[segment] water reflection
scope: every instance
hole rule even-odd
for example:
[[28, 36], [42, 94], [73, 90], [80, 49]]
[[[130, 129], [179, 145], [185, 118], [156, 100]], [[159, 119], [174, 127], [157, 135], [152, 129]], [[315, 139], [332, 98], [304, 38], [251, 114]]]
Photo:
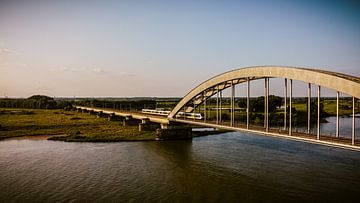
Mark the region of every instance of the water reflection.
[[[339, 117], [339, 125], [340, 137], [351, 138], [352, 132], [352, 117]], [[320, 124], [321, 130], [321, 134], [324, 135], [335, 136], [336, 134], [336, 117], [328, 117], [327, 119], [326, 117], [327, 123], [322, 123]], [[360, 136], [360, 115], [356, 115], [355, 122], [355, 134], [356, 134], [358, 138]], [[307, 132], [307, 127], [298, 127], [293, 129], [295, 130], [293, 131], [303, 132]], [[311, 133], [316, 134], [317, 132], [317, 127], [318, 126], [315, 125], [311, 126]], [[360, 138], [359, 138], [356, 139], [360, 139]]]
[[360, 157], [358, 152], [351, 151], [310, 144], [240, 133], [227, 133], [225, 134], [195, 138], [190, 141], [108, 143], [69, 143], [41, 140], [37, 141], [29, 140], [10, 140], [0, 142], [0, 197], [3, 202], [16, 202], [83, 201], [131, 201], [140, 202], [177, 201], [181, 202], [188, 201], [202, 202], [211, 201], [223, 202], [246, 201], [268, 202], [299, 201], [337, 201], [348, 200], [355, 197], [360, 191]]

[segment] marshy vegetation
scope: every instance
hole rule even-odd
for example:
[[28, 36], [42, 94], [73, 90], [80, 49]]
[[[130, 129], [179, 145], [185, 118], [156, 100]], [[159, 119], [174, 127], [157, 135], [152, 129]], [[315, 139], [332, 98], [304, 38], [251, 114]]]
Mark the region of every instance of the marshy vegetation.
[[0, 122], [1, 126], [0, 131], [0, 139], [22, 136], [49, 135], [57, 135], [49, 138], [53, 140], [72, 141], [102, 142], [113, 141], [121, 141], [154, 140], [155, 136], [155, 132], [138, 132], [138, 126], [122, 126], [122, 123], [118, 122], [110, 122], [103, 118], [96, 118], [96, 116], [69, 111], [61, 110], [52, 110], [34, 109], [30, 110], [26, 109], [4, 109], [4, 108], [0, 110]]

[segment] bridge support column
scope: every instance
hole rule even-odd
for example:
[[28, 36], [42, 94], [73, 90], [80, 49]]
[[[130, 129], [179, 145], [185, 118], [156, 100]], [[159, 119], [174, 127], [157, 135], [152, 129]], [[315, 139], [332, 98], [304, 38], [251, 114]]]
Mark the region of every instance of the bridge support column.
[[337, 91], [337, 96], [336, 111], [336, 137], [339, 138], [339, 91]]
[[320, 127], [320, 101], [321, 91], [321, 87], [319, 84], [318, 89], [317, 108], [317, 138], [319, 141], [320, 137], [320, 130], [321, 132]]
[[139, 120], [133, 119], [131, 115], [130, 116], [126, 116], [124, 120], [123, 118], [123, 126], [135, 126], [139, 124], [140, 122]]
[[89, 115], [96, 115], [96, 112], [94, 110], [90, 110], [89, 113]]
[[231, 104], [230, 108], [231, 108], [230, 122], [230, 126], [233, 126], [234, 124], [234, 110], [235, 110], [234, 106], [235, 106], [234, 102], [235, 98], [234, 100], [235, 94], [235, 86], [233, 84], [233, 80], [231, 83], [231, 99], [230, 104]]
[[161, 128], [156, 130], [156, 140], [173, 140], [188, 139], [192, 139], [192, 128], [187, 126], [182, 125], [166, 124], [161, 124]]
[[355, 101], [355, 97], [353, 97], [352, 100], [352, 115], [353, 113], [352, 118], [352, 145], [355, 145], [355, 103], [356, 105]]
[[142, 119], [141, 122], [140, 124], [139, 122], [139, 129], [140, 133], [142, 131], [154, 131], [160, 128], [161, 127], [160, 124], [151, 122], [147, 117], [146, 119]]
[[287, 80], [285, 77], [285, 86], [284, 97], [285, 95], [284, 104], [284, 130], [286, 130], [287, 126], [287, 122], [286, 124], [287, 118]]
[[247, 78], [247, 111], [246, 109], [247, 117], [247, 129], [249, 129], [249, 104], [250, 90], [250, 80], [251, 79]]
[[270, 78], [267, 78], [267, 86], [266, 90], [267, 88], [266, 98], [267, 96], [266, 101], [266, 132], [268, 132], [269, 128], [269, 99], [270, 83]]
[[308, 120], [307, 133], [310, 134], [311, 118], [311, 83], [308, 83], [308, 104], [307, 106]]
[[292, 84], [292, 79], [290, 79], [290, 89], [289, 104], [289, 134], [291, 137], [292, 133], [292, 87], [293, 89]]
[[107, 118], [107, 115], [102, 112], [104, 111], [100, 111], [98, 112], [97, 113], [97, 118]]
[[87, 113], [90, 112], [86, 109], [82, 109], [82, 113]]
[[217, 86], [217, 91], [216, 106], [216, 124], [219, 124], [219, 86]]
[[267, 97], [267, 78], [264, 78], [264, 128], [266, 128], [266, 107], [267, 101], [266, 103]]
[[82, 109], [80, 108], [76, 108], [76, 111], [79, 113], [83, 112], [82, 111]]
[[207, 103], [206, 94], [204, 91], [203, 95], [204, 93], [204, 122], [208, 121], [207, 120], [207, 109], [206, 111], [207, 107]]
[[219, 111], [219, 121], [221, 124], [222, 120], [222, 90], [220, 91], [220, 95], [219, 108], [220, 108]]
[[122, 119], [118, 116], [115, 115], [115, 113], [112, 113], [108, 115], [108, 121], [122, 121]]

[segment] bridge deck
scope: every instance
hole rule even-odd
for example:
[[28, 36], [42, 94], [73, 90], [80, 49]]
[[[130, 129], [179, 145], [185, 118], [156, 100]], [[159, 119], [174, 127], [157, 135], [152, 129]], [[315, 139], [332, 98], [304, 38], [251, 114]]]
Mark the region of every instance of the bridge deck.
[[231, 130], [252, 133], [273, 137], [283, 138], [293, 140], [323, 145], [336, 147], [353, 150], [360, 151], [360, 140], [356, 140], [353, 146], [350, 138], [339, 138], [323, 135], [320, 136], [320, 140], [317, 140], [316, 135], [312, 134], [303, 133], [297, 132], [293, 132], [290, 137], [287, 130], [283, 130], [275, 129], [271, 128], [266, 132], [264, 128], [260, 126], [249, 126], [249, 129], [246, 129], [246, 124], [237, 123], [233, 126], [230, 126], [230, 122], [222, 122], [218, 124], [214, 121], [207, 121], [206, 123], [202, 121], [198, 121], [190, 119], [169, 119], [165, 116], [146, 114], [139, 112], [127, 111], [123, 111], [107, 108], [76, 106], [76, 108], [85, 109], [89, 111], [92, 110], [96, 112], [102, 111], [103, 113], [110, 114], [114, 113], [115, 115], [124, 117], [128, 116], [132, 116], [132, 118], [141, 120], [144, 119], [148, 119], [152, 122], [163, 124], [169, 124], [170, 122], [174, 122], [190, 124], [198, 126], [209, 127], [221, 129]]
[[106, 108], [92, 107], [76, 106], [76, 108], [84, 109], [90, 111], [100, 112], [101, 111], [106, 114], [112, 114], [112, 113], [118, 116], [125, 117], [130, 116], [135, 119], [143, 120], [144, 119], [148, 119], [152, 122], [163, 124], [169, 124], [169, 121], [166, 116], [153, 115], [149, 114], [144, 114], [140, 112], [125, 111], [115, 110], [117, 109]]

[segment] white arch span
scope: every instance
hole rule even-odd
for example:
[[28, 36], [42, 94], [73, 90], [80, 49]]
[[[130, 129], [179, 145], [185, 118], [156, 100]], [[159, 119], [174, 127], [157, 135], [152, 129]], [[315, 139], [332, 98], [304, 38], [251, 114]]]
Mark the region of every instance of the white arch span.
[[[170, 119], [174, 118], [179, 111], [190, 102], [192, 102], [194, 106], [201, 104], [206, 99], [220, 91], [229, 87], [233, 84], [238, 84], [250, 80], [254, 80], [262, 78], [284, 78], [296, 80], [318, 85], [350, 95], [356, 98], [360, 98], [360, 78], [352, 76], [334, 72], [315, 69], [293, 67], [277, 66], [257, 66], [253, 67], [250, 67], [232, 70], [216, 76], [202, 83], [190, 91], [176, 106], [171, 112], [168, 117]], [[192, 107], [186, 111], [193, 111]]]

